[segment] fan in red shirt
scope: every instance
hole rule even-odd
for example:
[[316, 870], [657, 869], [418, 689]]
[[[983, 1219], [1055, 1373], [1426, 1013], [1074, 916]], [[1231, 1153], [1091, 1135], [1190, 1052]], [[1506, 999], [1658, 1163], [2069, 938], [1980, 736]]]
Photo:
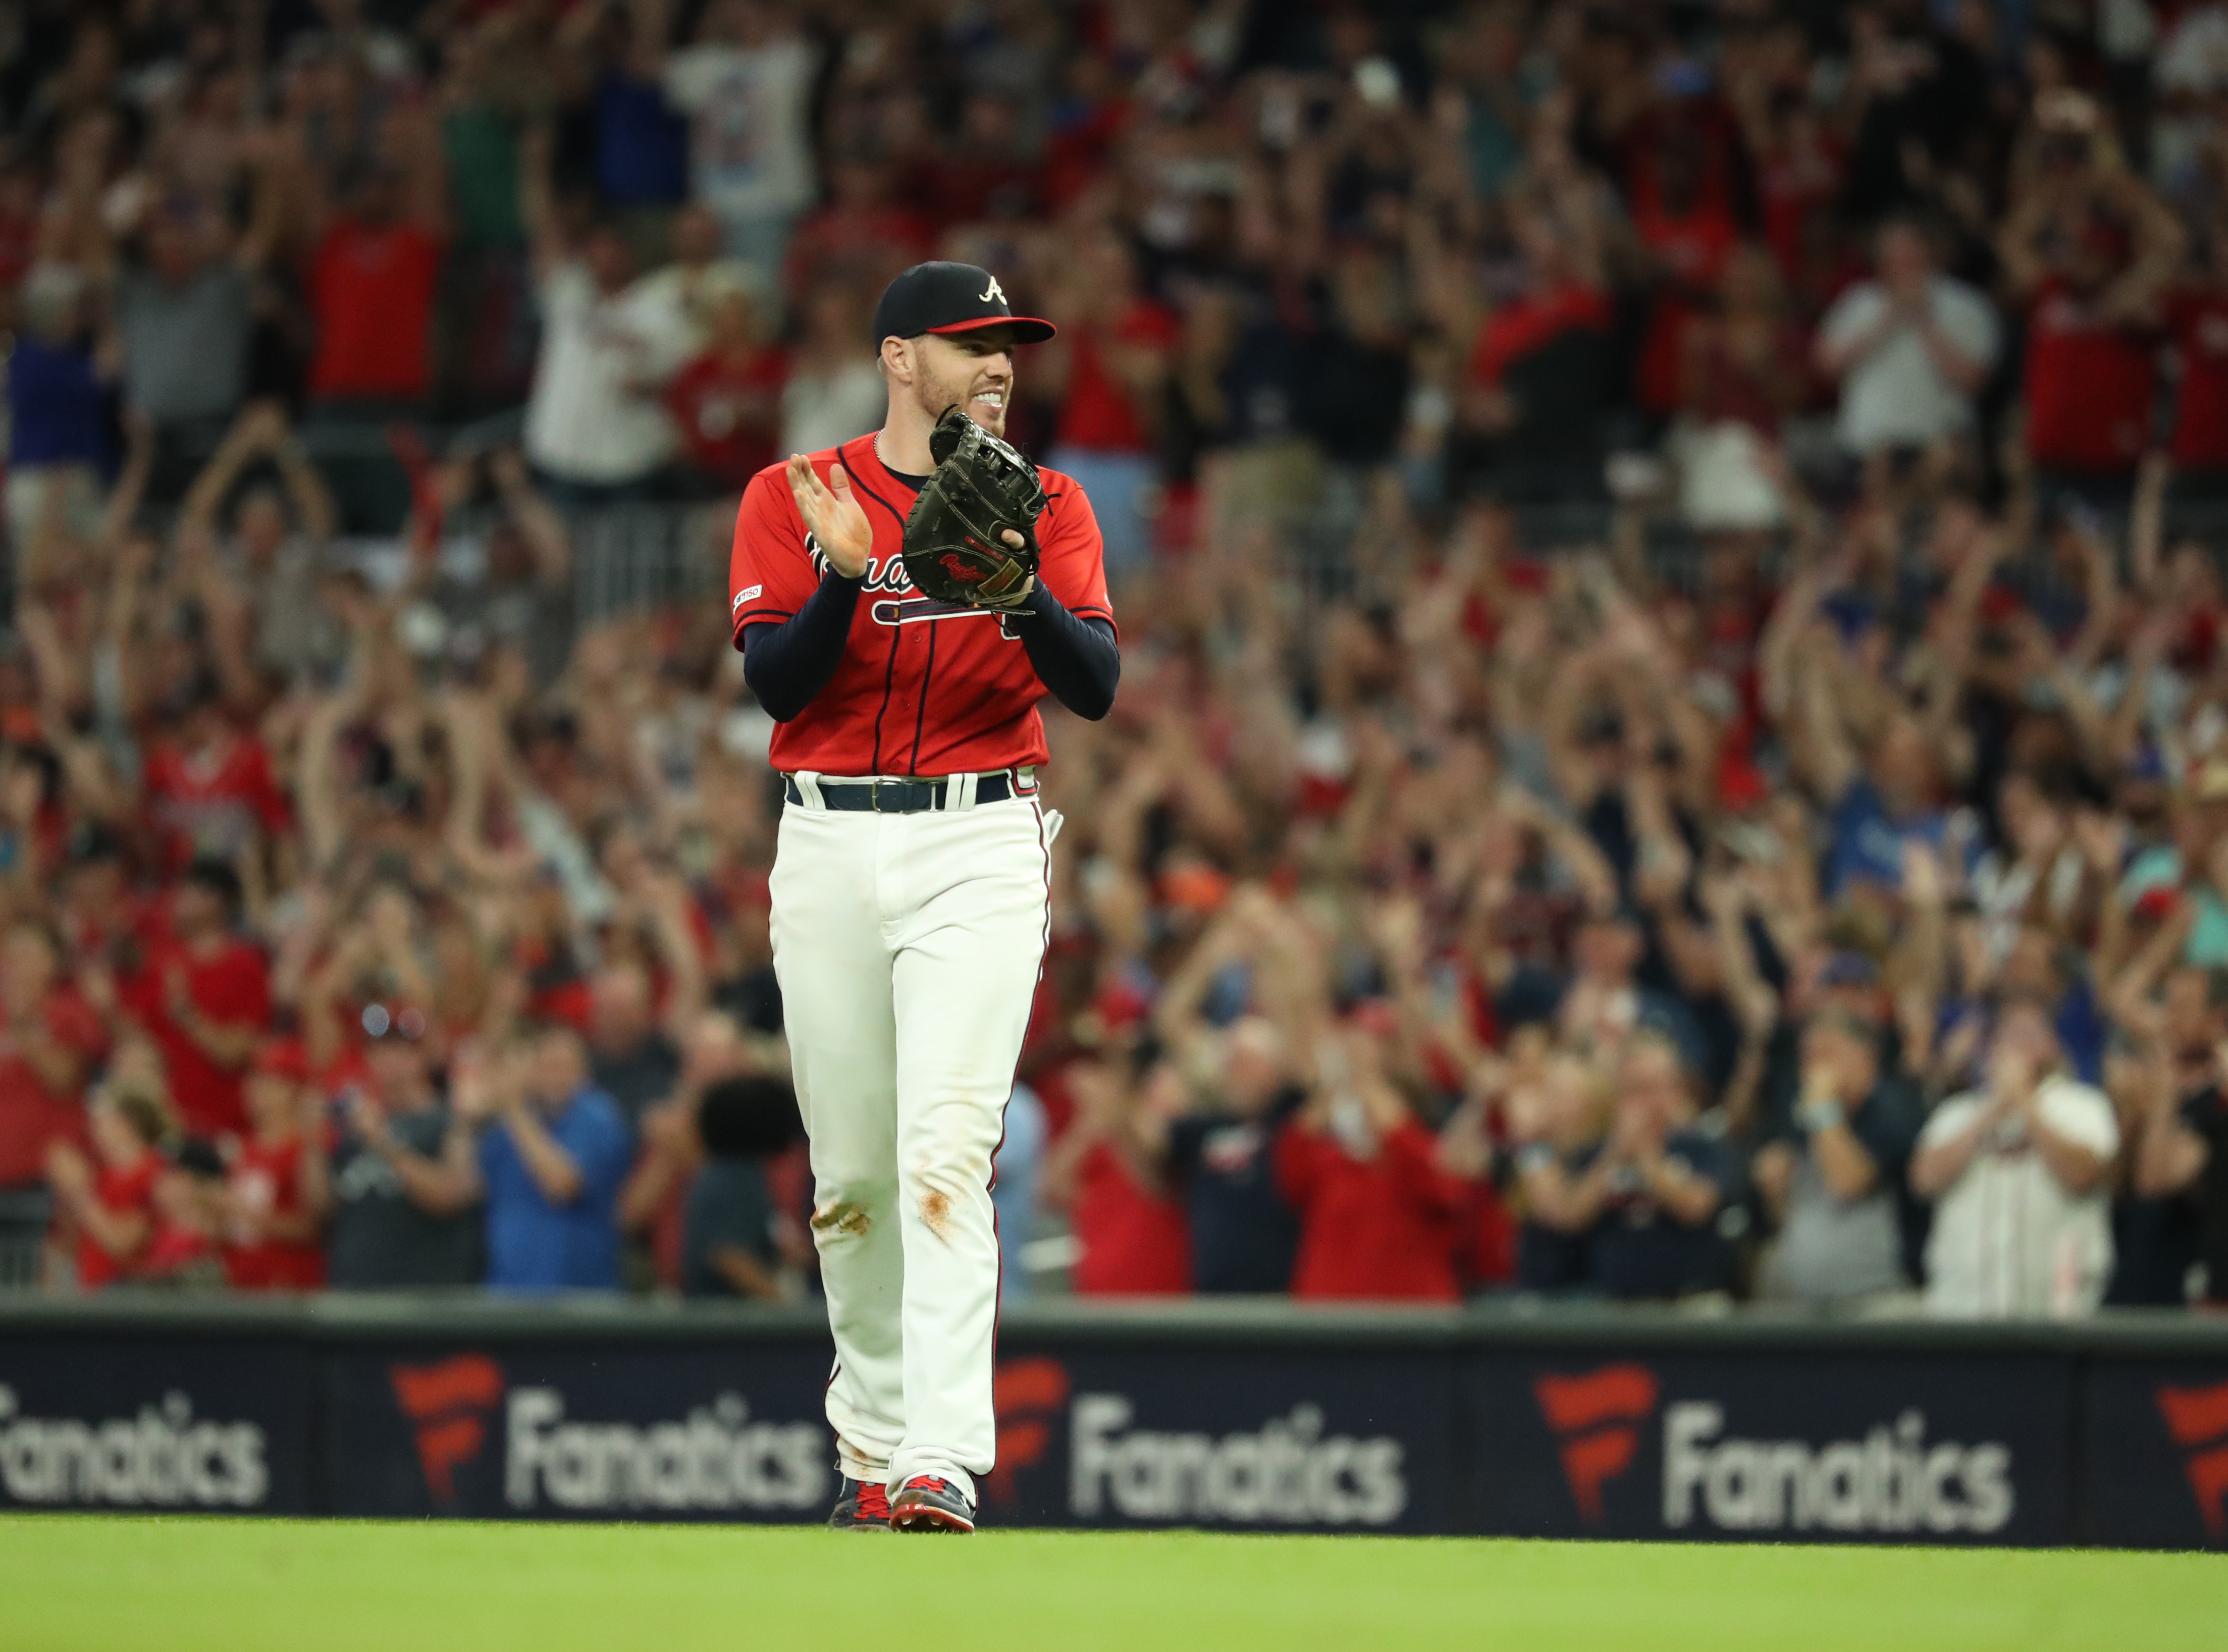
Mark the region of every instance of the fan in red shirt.
[[1769, 125], [1756, 158], [1757, 183], [1763, 235], [1790, 286], [1799, 285], [1821, 218], [1830, 219], [1833, 204], [1842, 189], [1843, 146], [1831, 135], [1804, 88], [1783, 87], [1773, 94], [1768, 116]]
[[1469, 361], [1463, 412], [1466, 423], [1502, 448], [1499, 492], [1513, 483], [1537, 487], [1598, 475], [1603, 362], [1615, 317], [1595, 258], [1544, 211], [1513, 205], [1510, 225], [1524, 260], [1524, 285], [1521, 293], [1493, 311], [1478, 331]]
[[721, 293], [712, 304], [707, 349], [681, 368], [668, 388], [668, 402], [691, 464], [723, 487], [739, 491], [757, 472], [777, 461], [783, 389], [789, 373], [784, 352], [761, 341], [752, 300], [746, 293], [735, 290]]
[[170, 934], [148, 947], [138, 970], [116, 979], [115, 992], [121, 1012], [144, 1027], [160, 1048], [169, 1075], [173, 1104], [189, 1134], [214, 1137], [243, 1133], [246, 1121], [241, 1097], [241, 1076], [270, 1020], [271, 1001], [266, 964], [259, 948], [233, 932], [242, 895], [238, 875], [222, 861], [196, 861], [172, 895]]
[[1349, 1069], [1343, 1086], [1322, 1086], [1277, 1139], [1274, 1156], [1279, 1189], [1300, 1217], [1301, 1233], [1292, 1290], [1296, 1297], [1328, 1300], [1407, 1300], [1454, 1303], [1461, 1299], [1454, 1261], [1466, 1195], [1463, 1185], [1438, 1168], [1437, 1143], [1383, 1074], [1378, 1035], [1355, 1026], [1341, 1040]]
[[1134, 261], [1126, 247], [1106, 235], [1079, 253], [1066, 292], [1061, 338], [1047, 354], [1047, 376], [1065, 386], [1053, 450], [1129, 454], [1151, 451], [1149, 394], [1177, 337], [1178, 321], [1168, 310], [1139, 292]]
[[2228, 474], [2228, 223], [2216, 222], [2206, 234], [2206, 279], [2175, 293], [2167, 303], [2168, 328], [2180, 360], [2180, 375], [2175, 402], [2172, 458], [2177, 470]]
[[1028, 217], [1036, 207], [1039, 188], [1036, 169], [1021, 157], [1017, 110], [1011, 101], [991, 93], [977, 93], [968, 99], [961, 112], [956, 142], [930, 168], [930, 185], [934, 215], [940, 227], [968, 225], [984, 221], [1010, 221]]
[[1063, 270], [1056, 307], [1063, 331], [1047, 351], [1045, 375], [1062, 401], [1049, 458], [1093, 498], [1108, 567], [1117, 574], [1143, 563], [1152, 549], [1151, 518], [1157, 509], [1158, 470], [1153, 457], [1157, 406], [1180, 325], [1172, 313], [1141, 292], [1134, 256], [1128, 246], [1112, 234], [1098, 234], [1072, 251]]
[[2030, 306], [2026, 362], [2026, 446], [2039, 468], [2073, 477], [2116, 478], [2131, 475], [2148, 443], [2159, 343], [2160, 299], [2180, 262], [2184, 237], [2173, 211], [2136, 177], [2102, 157], [2106, 117], [2091, 98], [2061, 89], [2037, 97], [2035, 165], [1998, 236], [1998, 251], [2010, 283]]
[[349, 208], [327, 227], [312, 257], [306, 284], [317, 328], [317, 343], [309, 376], [311, 396], [331, 400], [423, 401], [430, 386], [429, 336], [442, 261], [443, 240], [432, 215], [405, 215], [403, 180], [391, 170], [379, 169], [366, 176]]
[[144, 791], [158, 835], [164, 868], [175, 874], [199, 856], [234, 861], [264, 838], [281, 837], [291, 824], [291, 809], [273, 775], [267, 753], [259, 739], [237, 731], [221, 708], [214, 678], [204, 675], [182, 688], [175, 707], [175, 736], [157, 745], [145, 761]]
[[894, 170], [877, 158], [855, 156], [836, 160], [829, 170], [829, 202], [805, 218], [792, 235], [784, 262], [784, 287], [794, 298], [800, 298], [827, 282], [847, 279], [878, 285], [899, 268], [929, 255], [932, 239], [922, 219], [909, 208], [892, 203], [889, 198]]
[[57, 1143], [50, 1151], [48, 1176], [56, 1198], [60, 1223], [74, 1238], [78, 1285], [90, 1290], [139, 1275], [150, 1255], [157, 1232], [156, 1193], [167, 1165], [160, 1148], [172, 1133], [171, 1118], [156, 1083], [137, 1070], [114, 1075], [87, 1106], [88, 1131], [94, 1155], [91, 1160], [73, 1143]]
[[1678, 407], [1688, 328], [1708, 310], [1727, 259], [1741, 236], [1731, 204], [1722, 144], [1731, 139], [1698, 111], [1689, 118], [1674, 118], [1663, 129], [1649, 123], [1655, 139], [1636, 158], [1633, 227], [1656, 266], [1656, 291], [1636, 371], [1641, 403], [1652, 412], [1667, 415]]
[[2027, 451], [2039, 467], [2085, 476], [2108, 476], [2132, 471], [2148, 445], [2156, 380], [2155, 337], [2123, 325], [2065, 281], [2051, 277], [2039, 288], [2031, 309], [2026, 361]]
[[53, 937], [37, 923], [21, 921], [0, 941], [0, 1189], [36, 1183], [44, 1173], [50, 1149], [56, 1142], [83, 1143], [84, 1129], [81, 1101], [87, 1076], [106, 1049], [106, 1036], [98, 1015], [74, 988], [60, 979], [59, 952]]
[[316, 1290], [324, 1283], [324, 1260], [319, 1236], [330, 1197], [317, 1092], [310, 1086], [307, 1056], [298, 1041], [274, 1039], [258, 1048], [244, 1089], [251, 1129], [227, 1165], [222, 1260], [227, 1281], [242, 1290]]
[[1156, 1067], [1133, 1092], [1112, 1066], [1094, 1062], [1075, 1067], [1068, 1075], [1077, 1109], [1074, 1120], [1047, 1160], [1043, 1181], [1047, 1203], [1066, 1204], [1081, 1252], [1071, 1277], [1077, 1295], [1127, 1296], [1187, 1294], [1192, 1286], [1189, 1235], [1183, 1205], [1161, 1178], [1157, 1143], [1176, 1106], [1169, 1092], [1181, 1082], [1171, 1066]]

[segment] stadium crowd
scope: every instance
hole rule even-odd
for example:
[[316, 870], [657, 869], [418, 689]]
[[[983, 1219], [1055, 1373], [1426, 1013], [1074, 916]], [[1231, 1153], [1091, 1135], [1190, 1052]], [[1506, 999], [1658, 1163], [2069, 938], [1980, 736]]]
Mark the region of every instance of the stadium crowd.
[[[1013, 432], [1097, 503], [1125, 648], [1120, 700], [1103, 724], [1057, 712], [1045, 797], [1064, 813], [1051, 945], [999, 1169], [1008, 1288], [1451, 1301], [1476, 1294], [1788, 1302], [2001, 1317], [2228, 1299], [2228, 7], [2202, 0], [1522, 0], [1360, 6], [1217, 0], [24, 0], [0, 39], [0, 285], [9, 311], [10, 621], [0, 644], [0, 1207], [49, 1287], [650, 1289], [768, 1298], [811, 1289], [810, 1204], [766, 932], [776, 788], [717, 599], [600, 611], [578, 595], [582, 538], [615, 509], [719, 512], [759, 466], [872, 428], [883, 404], [864, 320], [888, 275], [931, 254], [981, 264], [1061, 336], [1020, 361]], [[405, 522], [359, 521], [318, 456], [368, 431], [409, 485]]]

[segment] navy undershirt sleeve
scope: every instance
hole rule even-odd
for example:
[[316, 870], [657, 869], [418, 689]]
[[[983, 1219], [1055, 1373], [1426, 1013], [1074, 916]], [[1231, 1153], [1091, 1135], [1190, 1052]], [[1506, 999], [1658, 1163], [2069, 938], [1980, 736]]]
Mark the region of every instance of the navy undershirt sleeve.
[[1047, 688], [1068, 709], [1090, 720], [1103, 719], [1112, 707], [1120, 673], [1120, 658], [1115, 631], [1110, 622], [1098, 618], [1079, 618], [1066, 608], [1040, 582], [1015, 612], [1013, 623], [1035, 670]]
[[830, 570], [803, 606], [786, 621], [747, 624], [741, 634], [745, 680], [764, 709], [778, 723], [793, 720], [830, 682], [842, 658], [863, 579], [845, 579]]

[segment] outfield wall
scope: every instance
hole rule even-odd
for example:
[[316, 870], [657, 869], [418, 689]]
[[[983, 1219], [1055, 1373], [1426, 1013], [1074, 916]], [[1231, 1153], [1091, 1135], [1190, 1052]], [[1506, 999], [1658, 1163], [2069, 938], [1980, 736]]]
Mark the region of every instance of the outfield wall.
[[[1277, 1301], [1040, 1307], [1007, 1316], [998, 1350], [1000, 1466], [983, 1488], [986, 1517], [997, 1524], [1116, 1527], [1160, 1525], [1394, 1533], [2228, 1548], [2228, 1321], [2128, 1315], [2078, 1326], [1957, 1326], [1588, 1312], [1305, 1310]], [[366, 1297], [253, 1302], [112, 1296], [78, 1303], [0, 1299], [0, 1506], [391, 1516], [792, 1521], [818, 1520], [835, 1493], [832, 1442], [819, 1408], [830, 1354], [817, 1310]]]

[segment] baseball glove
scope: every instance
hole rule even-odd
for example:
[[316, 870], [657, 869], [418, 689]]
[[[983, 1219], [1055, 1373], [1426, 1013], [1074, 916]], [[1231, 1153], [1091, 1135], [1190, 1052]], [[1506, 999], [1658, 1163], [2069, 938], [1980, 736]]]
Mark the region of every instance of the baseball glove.
[[[914, 588], [931, 598], [976, 608], [1009, 610], [1017, 607], [1034, 589], [1040, 555], [1033, 528], [1047, 502], [1035, 464], [1012, 446], [982, 429], [956, 407], [944, 412], [929, 439], [937, 469], [922, 488], [904, 527], [902, 557]], [[1019, 547], [1009, 545], [1002, 535], [1010, 528], [1024, 541]]]

